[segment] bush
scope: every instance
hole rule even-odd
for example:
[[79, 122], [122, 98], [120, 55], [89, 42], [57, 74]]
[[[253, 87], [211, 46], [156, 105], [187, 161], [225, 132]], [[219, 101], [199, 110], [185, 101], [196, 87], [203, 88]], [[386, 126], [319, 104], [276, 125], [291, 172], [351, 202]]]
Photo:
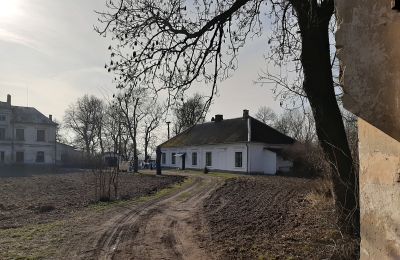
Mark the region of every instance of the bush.
[[209, 169], [206, 167], [204, 167], [203, 173], [205, 174], [209, 173]]
[[296, 143], [293, 145], [288, 147], [283, 150], [283, 156], [288, 158], [293, 161], [293, 169], [292, 175], [300, 177], [328, 177], [330, 172], [330, 167], [328, 162], [325, 157], [323, 152], [319, 145], [312, 143], [305, 144], [303, 143]]

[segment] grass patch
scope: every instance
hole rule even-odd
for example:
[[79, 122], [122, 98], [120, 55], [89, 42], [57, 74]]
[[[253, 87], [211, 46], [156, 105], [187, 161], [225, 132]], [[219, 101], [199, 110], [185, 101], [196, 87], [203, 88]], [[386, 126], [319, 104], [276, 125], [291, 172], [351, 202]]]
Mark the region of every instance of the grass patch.
[[63, 228], [65, 223], [62, 221], [57, 221], [45, 224], [29, 225], [23, 227], [0, 230], [0, 242], [2, 249], [0, 252], [0, 259], [41, 259], [50, 257], [56, 253], [56, 248], [54, 247], [54, 243], [62, 242], [64, 237], [63, 232], [59, 232]]
[[125, 200], [118, 200], [107, 202], [98, 202], [89, 206], [90, 208], [95, 210], [98, 211], [103, 211], [111, 208], [115, 206], [119, 206], [121, 207], [137, 203], [141, 203], [160, 198], [168, 195], [183, 187], [185, 187], [193, 183], [194, 179], [195, 178], [187, 177], [183, 182], [174, 184], [166, 188], [160, 190], [153, 194], [149, 195], [142, 196], [138, 198], [133, 198]]
[[135, 201], [140, 202], [144, 202], [160, 198], [164, 196], [167, 196], [173, 193], [179, 189], [186, 187], [192, 184], [194, 180], [195, 179], [191, 177], [187, 177], [182, 183], [178, 183], [166, 188], [159, 191], [158, 192], [151, 195], [141, 197], [135, 200]]
[[212, 173], [208, 173], [207, 175], [215, 177], [223, 178], [224, 179], [228, 179], [237, 178], [243, 176], [245, 175], [243, 175], [234, 173], [220, 172], [210, 172]]
[[184, 192], [180, 194], [178, 198], [179, 201], [182, 201], [190, 197], [191, 193], [189, 192]]

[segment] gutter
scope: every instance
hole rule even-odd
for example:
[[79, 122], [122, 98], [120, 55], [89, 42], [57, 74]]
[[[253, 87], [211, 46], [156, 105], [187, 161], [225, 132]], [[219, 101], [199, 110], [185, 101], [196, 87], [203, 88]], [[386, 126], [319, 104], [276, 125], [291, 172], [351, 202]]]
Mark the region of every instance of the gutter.
[[249, 154], [248, 143], [244, 144], [246, 145], [246, 158], [247, 156], [246, 164], [246, 172], [248, 175], [249, 171], [249, 161], [250, 163], [249, 158]]
[[249, 149], [248, 145], [251, 141], [251, 126], [250, 117], [247, 117], [247, 129], [248, 133], [247, 135], [246, 152], [247, 154], [246, 173], [249, 173], [249, 167], [250, 163], [249, 156]]

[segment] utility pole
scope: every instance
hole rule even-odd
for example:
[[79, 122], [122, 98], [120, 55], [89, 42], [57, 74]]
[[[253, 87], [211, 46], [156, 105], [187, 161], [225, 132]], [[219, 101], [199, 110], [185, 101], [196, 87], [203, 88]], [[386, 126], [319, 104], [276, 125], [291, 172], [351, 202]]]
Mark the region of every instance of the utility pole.
[[168, 129], [168, 141], [170, 138], [170, 123], [172, 122], [168, 121], [165, 123], [167, 123]]

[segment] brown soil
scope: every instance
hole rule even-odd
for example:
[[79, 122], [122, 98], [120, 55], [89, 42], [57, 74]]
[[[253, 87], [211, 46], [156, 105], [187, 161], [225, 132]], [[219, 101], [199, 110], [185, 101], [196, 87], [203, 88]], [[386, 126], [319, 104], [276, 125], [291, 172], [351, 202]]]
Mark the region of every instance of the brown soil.
[[[5, 259], [25, 258], [58, 259], [332, 259], [334, 254], [344, 256], [342, 248], [348, 248], [347, 243], [354, 242], [342, 238], [334, 224], [334, 213], [331, 198], [321, 191], [321, 183], [317, 181], [274, 176], [241, 177], [237, 175], [209, 174], [182, 172], [188, 177], [184, 183], [149, 197], [117, 203], [96, 204], [92, 207], [87, 207], [91, 202], [94, 195], [87, 180], [89, 175], [81, 174], [50, 176], [39, 176], [25, 179], [21, 178], [0, 179], [0, 194], [3, 198], [1, 212], [2, 216], [0, 234], [0, 258]], [[176, 176], [176, 172], [171, 171], [162, 177], [143, 175], [123, 175], [124, 185], [120, 192], [132, 198], [151, 193], [174, 182], [182, 181], [183, 176]], [[4, 228], [14, 224], [23, 228], [8, 229]], [[223, 179], [232, 176], [239, 177], [232, 179]], [[49, 224], [37, 225], [41, 221]], [[9, 219], [14, 215], [15, 221]]]
[[[24, 226], [28, 224], [33, 224], [46, 223], [61, 219], [64, 219], [74, 212], [78, 211], [92, 203], [96, 202], [94, 182], [94, 174], [89, 173], [73, 173], [53, 175], [40, 175], [28, 177], [10, 177], [0, 178], [0, 229]], [[126, 199], [134, 198], [155, 193], [159, 190], [169, 186], [174, 183], [183, 181], [184, 177], [180, 176], [166, 176], [160, 177], [148, 175], [128, 174], [121, 174], [120, 178], [119, 197]]]
[[96, 232], [92, 232], [84, 241], [85, 248], [78, 248], [72, 252], [70, 252], [68, 257], [82, 259], [214, 259], [205, 248], [203, 248], [197, 239], [201, 231], [195, 230], [196, 225], [193, 223], [197, 221], [198, 212], [204, 199], [210, 195], [222, 181], [221, 179], [197, 175], [199, 176], [192, 176], [193, 180], [191, 183], [173, 193], [130, 208], [123, 212], [116, 214], [114, 218], [107, 222], [102, 224]]
[[209, 231], [209, 235], [205, 245], [222, 259], [343, 259], [350, 258], [350, 254], [345, 250], [352, 250], [350, 244], [354, 245], [354, 241], [342, 238], [335, 224], [335, 214], [333, 210], [332, 199], [325, 193], [321, 193], [321, 181], [274, 176], [256, 176], [229, 180], [206, 200], [203, 207], [203, 212]]

